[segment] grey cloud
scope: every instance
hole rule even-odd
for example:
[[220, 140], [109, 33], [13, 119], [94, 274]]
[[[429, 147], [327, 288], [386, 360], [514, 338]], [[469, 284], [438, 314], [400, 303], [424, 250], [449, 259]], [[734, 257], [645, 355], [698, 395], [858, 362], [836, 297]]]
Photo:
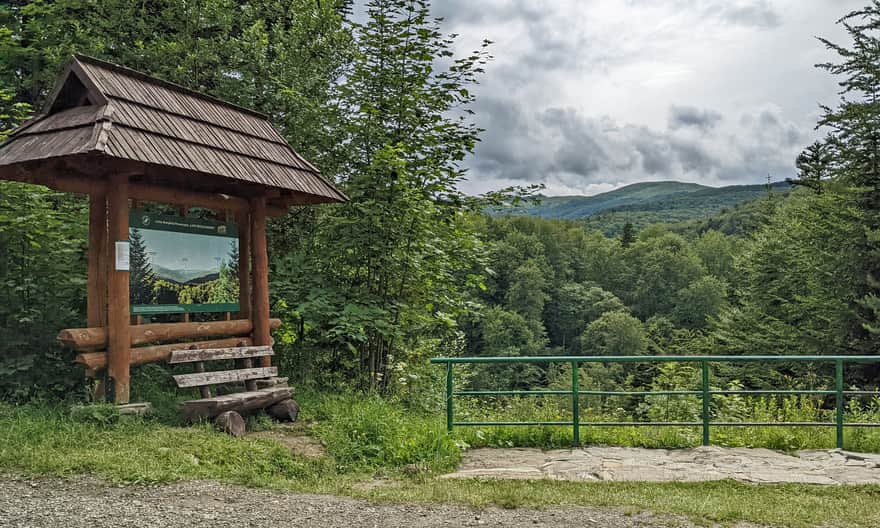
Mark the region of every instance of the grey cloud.
[[687, 127], [695, 127], [704, 131], [712, 130], [722, 119], [722, 115], [717, 112], [709, 110], [701, 110], [695, 107], [689, 106], [680, 106], [674, 105], [670, 107], [669, 123], [668, 125], [670, 129], [675, 130]]
[[[668, 179], [698, 181], [709, 183], [760, 182], [769, 172], [776, 180], [792, 175], [794, 155], [810, 138], [780, 116], [775, 108], [757, 109], [729, 122], [736, 129], [718, 129], [712, 134], [694, 134], [706, 120], [684, 120], [689, 126], [661, 130], [639, 125], [622, 124], [610, 118], [585, 116], [574, 109], [556, 107], [534, 112], [515, 100], [484, 98], [478, 102], [477, 113], [486, 131], [471, 166], [476, 177], [529, 182], [559, 183], [567, 188], [576, 189], [607, 182], [628, 183], [647, 179]], [[672, 112], [676, 115], [711, 115], [708, 121], [715, 124], [726, 122], [717, 112]]]
[[543, 9], [531, 0], [443, 0], [432, 4], [432, 15], [443, 18], [449, 25], [464, 24], [478, 24], [488, 22], [498, 23], [515, 19], [538, 20], [547, 15], [547, 10]]
[[783, 21], [781, 16], [768, 0], [629, 0], [629, 4], [637, 6], [641, 5], [666, 6], [672, 5], [678, 11], [689, 10], [697, 13], [706, 18], [714, 19], [724, 24], [735, 25], [765, 29], [775, 28], [781, 25]]
[[724, 6], [720, 8], [719, 17], [732, 24], [756, 27], [768, 29], [777, 27], [781, 25], [782, 21], [781, 17], [777, 11], [770, 6], [767, 0], [760, 0], [749, 3], [731, 5], [727, 1]]

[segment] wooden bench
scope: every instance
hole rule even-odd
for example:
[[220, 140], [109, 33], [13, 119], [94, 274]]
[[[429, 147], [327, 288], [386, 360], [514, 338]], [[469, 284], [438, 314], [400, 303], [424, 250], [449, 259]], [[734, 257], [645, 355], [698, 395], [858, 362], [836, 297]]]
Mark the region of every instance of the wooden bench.
[[[172, 351], [168, 363], [173, 364], [194, 363], [195, 373], [174, 375], [174, 380], [179, 388], [199, 387], [201, 399], [187, 401], [182, 404], [181, 410], [186, 420], [192, 422], [207, 418], [214, 419], [220, 428], [237, 436], [244, 432], [244, 421], [240, 414], [284, 404], [272, 414], [274, 418], [295, 420], [298, 409], [292, 399], [293, 390], [286, 385], [286, 378], [277, 378], [277, 367], [253, 367], [254, 362], [257, 358], [274, 356], [272, 346], [239, 346], [228, 348], [204, 349], [191, 348]], [[243, 383], [245, 391], [213, 396], [211, 386], [228, 383]], [[204, 363], [222, 360], [235, 360], [236, 367], [231, 370], [207, 371]], [[231, 428], [230, 421], [235, 422]]]

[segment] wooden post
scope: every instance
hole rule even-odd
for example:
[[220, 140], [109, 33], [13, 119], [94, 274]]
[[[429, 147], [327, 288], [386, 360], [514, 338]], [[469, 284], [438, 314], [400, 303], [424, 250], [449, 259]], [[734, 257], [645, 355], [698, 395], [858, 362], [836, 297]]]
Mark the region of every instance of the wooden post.
[[89, 223], [88, 262], [87, 295], [87, 314], [88, 326], [93, 328], [107, 326], [107, 306], [106, 302], [107, 290], [107, 210], [106, 197], [104, 193], [90, 195]]
[[238, 318], [243, 319], [250, 319], [251, 314], [251, 226], [249, 212], [240, 212], [237, 216], [237, 221], [239, 225], [239, 306], [240, 306]]
[[[253, 333], [254, 345], [271, 345], [271, 338], [269, 324], [270, 312], [269, 301], [268, 268], [268, 259], [266, 233], [266, 200], [264, 196], [251, 199], [251, 237], [253, 272], [253, 301], [252, 305]], [[263, 357], [260, 361], [262, 367], [271, 367], [271, 357]]]
[[109, 247], [111, 256], [108, 268], [108, 374], [109, 381], [108, 397], [118, 404], [125, 404], [129, 402], [130, 392], [130, 311], [129, 270], [118, 270], [118, 251], [116, 242], [129, 242], [128, 176], [115, 175], [110, 178], [110, 185], [107, 192], [107, 201], [109, 228]]
[[[189, 208], [186, 206], [182, 206], [178, 208], [179, 217], [186, 218], [188, 214]], [[183, 322], [190, 322], [191, 317], [189, 312], [184, 312], [182, 319]]]
[[[107, 243], [108, 235], [106, 194], [101, 191], [90, 195], [89, 214], [88, 261], [87, 292], [87, 320], [89, 328], [105, 327], [107, 323]], [[106, 395], [106, 386], [104, 375], [97, 375], [92, 397], [94, 401], [102, 401]]]

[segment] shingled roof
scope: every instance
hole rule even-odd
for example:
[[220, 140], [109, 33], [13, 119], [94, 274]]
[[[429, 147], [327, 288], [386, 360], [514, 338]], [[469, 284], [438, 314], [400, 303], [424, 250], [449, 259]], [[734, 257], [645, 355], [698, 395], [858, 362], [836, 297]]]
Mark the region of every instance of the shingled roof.
[[213, 192], [228, 189], [221, 182], [249, 184], [277, 189], [280, 193], [301, 198], [300, 203], [344, 201], [346, 197], [330, 183], [321, 177], [319, 170], [292, 149], [264, 115], [126, 68], [87, 57], [77, 55], [70, 63], [42, 113], [19, 128], [0, 147], [0, 167], [47, 159], [86, 155], [124, 160], [152, 167], [177, 169], [175, 177], [196, 180], [209, 186]]

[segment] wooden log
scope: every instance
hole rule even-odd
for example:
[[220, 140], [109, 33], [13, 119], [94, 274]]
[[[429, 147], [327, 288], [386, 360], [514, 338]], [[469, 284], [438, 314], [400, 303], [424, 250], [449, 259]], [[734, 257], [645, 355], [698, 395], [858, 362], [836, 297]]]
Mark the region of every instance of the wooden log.
[[[131, 346], [167, 341], [177, 341], [187, 339], [233, 336], [247, 336], [254, 330], [251, 321], [243, 318], [229, 321], [220, 321], [181, 323], [157, 323], [134, 326], [130, 330]], [[106, 328], [78, 328], [61, 330], [56, 339], [63, 344], [76, 350], [97, 350], [107, 346], [108, 333]], [[281, 324], [280, 319], [270, 319], [270, 329], [277, 329]]]
[[270, 367], [266, 368], [261, 368], [239, 369], [223, 371], [199, 372], [188, 374], [175, 375], [173, 377], [178, 387], [183, 388], [244, 381], [270, 377], [277, 375], [277, 367]]
[[[248, 210], [250, 205], [247, 199], [220, 193], [209, 193], [180, 189], [140, 182], [131, 182], [129, 190], [130, 198], [142, 201], [156, 202], [180, 206], [208, 208], [214, 210], [231, 210], [235, 211]], [[84, 194], [103, 193], [108, 191], [112, 186], [88, 176], [72, 175], [58, 176], [54, 174], [48, 177], [35, 177], [28, 180], [21, 180], [46, 186], [58, 191]]]
[[[245, 381], [245, 391], [252, 391], [257, 390], [256, 381], [255, 379]], [[244, 368], [248, 369], [253, 368], [253, 359], [249, 358], [242, 359], [242, 366], [239, 368]]]
[[89, 207], [88, 269], [87, 282], [87, 319], [89, 327], [105, 327], [107, 323], [107, 239], [108, 235], [106, 194], [102, 193], [97, 193], [90, 196]]
[[174, 350], [172, 353], [168, 363], [172, 364], [221, 360], [234, 359], [240, 359], [275, 355], [271, 346], [251, 346], [249, 347], [239, 347], [208, 349], [190, 349]]
[[244, 419], [238, 412], [232, 411], [226, 411], [217, 416], [214, 423], [217, 429], [230, 435], [237, 438], [243, 437], [246, 431], [246, 424]]
[[[131, 349], [131, 365], [138, 365], [159, 362], [164, 362], [169, 360], [173, 351], [178, 350], [183, 346], [200, 348], [226, 348], [240, 346], [249, 346], [253, 344], [251, 338], [245, 337], [234, 337], [224, 339], [195, 342], [183, 344], [169, 344], [135, 348]], [[106, 368], [108, 364], [108, 357], [106, 352], [87, 352], [76, 355], [75, 363], [83, 364], [86, 368], [96, 372]]]
[[119, 249], [115, 248], [115, 242], [128, 242], [129, 234], [128, 177], [115, 175], [111, 179], [107, 193], [109, 237], [110, 243], [114, 248], [112, 261], [108, 275], [108, 353], [109, 357], [108, 372], [108, 392], [111, 392], [114, 403], [125, 404], [129, 402], [130, 385], [130, 306], [129, 273], [128, 269], [120, 269], [117, 262]]
[[248, 392], [229, 394], [206, 399], [186, 401], [182, 404], [181, 409], [184, 418], [189, 421], [196, 421], [202, 418], [212, 418], [224, 412], [232, 410], [240, 413], [268, 407], [275, 403], [292, 397], [292, 389], [285, 387], [280, 388], [268, 389]]
[[[211, 391], [209, 387], [205, 386], [199, 386], [200, 396], [203, 398], [208, 398], [212, 397]], [[206, 371], [204, 362], [200, 361], [195, 363], [195, 371], [198, 373], [205, 373]]]
[[[108, 267], [108, 230], [106, 192], [90, 194], [89, 211], [88, 266], [87, 277], [87, 322], [89, 327], [107, 327], [107, 297], [108, 289], [107, 285]], [[92, 401], [96, 402], [106, 400], [106, 380], [102, 377], [96, 377], [92, 393]]]
[[[268, 277], [268, 259], [266, 233], [266, 197], [258, 197], [251, 200], [252, 255], [253, 293], [252, 319], [254, 324], [253, 337], [255, 345], [269, 345], [271, 338], [269, 323], [270, 315]], [[260, 362], [261, 366], [266, 367], [271, 365], [271, 357], [263, 357]]]
[[297, 403], [291, 399], [283, 400], [270, 406], [266, 409], [267, 413], [273, 418], [282, 422], [294, 422], [297, 420], [300, 409]]

